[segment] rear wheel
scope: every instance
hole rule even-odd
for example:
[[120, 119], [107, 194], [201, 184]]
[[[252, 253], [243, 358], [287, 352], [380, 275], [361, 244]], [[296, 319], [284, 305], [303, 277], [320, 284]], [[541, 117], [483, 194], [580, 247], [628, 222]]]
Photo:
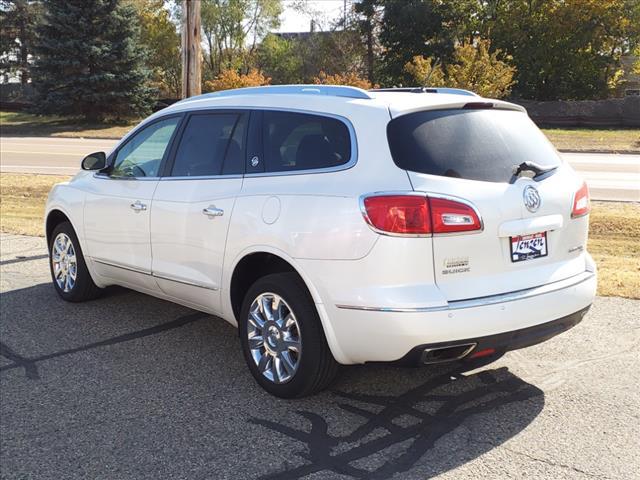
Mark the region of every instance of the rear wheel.
[[80, 302], [93, 299], [99, 296], [102, 290], [92, 280], [86, 265], [80, 245], [72, 225], [68, 222], [63, 222], [56, 226], [51, 236], [49, 251], [50, 268], [53, 284], [60, 297], [67, 301], [74, 302]]
[[316, 308], [303, 282], [294, 273], [281, 273], [266, 276], [256, 281], [246, 294], [242, 307], [239, 324], [239, 331], [243, 352], [248, 366], [256, 381], [268, 392], [279, 397], [290, 398], [307, 396], [326, 388], [336, 375], [338, 366], [329, 349]]

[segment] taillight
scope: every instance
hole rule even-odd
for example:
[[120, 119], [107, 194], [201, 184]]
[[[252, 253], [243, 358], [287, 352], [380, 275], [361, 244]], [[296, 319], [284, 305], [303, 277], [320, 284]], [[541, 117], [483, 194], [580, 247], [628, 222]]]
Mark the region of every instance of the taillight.
[[386, 195], [382, 194], [365, 197], [363, 202], [364, 206], [363, 214], [368, 223], [377, 230], [386, 233], [401, 235], [416, 235], [470, 232], [481, 230], [482, 226], [480, 219], [474, 208], [461, 201], [438, 197], [429, 197], [422, 195], [392, 194]]
[[428, 204], [426, 197], [414, 195], [378, 195], [364, 198], [365, 218], [373, 227], [381, 231], [394, 234], [431, 234], [431, 225]]
[[478, 215], [472, 207], [462, 202], [449, 199], [430, 197], [429, 199], [433, 229], [433, 233], [450, 233], [469, 232], [483, 229]]
[[572, 211], [571, 215], [573, 219], [579, 217], [586, 215], [590, 212], [590, 199], [588, 187], [585, 181], [579, 189], [578, 189], [574, 196]]

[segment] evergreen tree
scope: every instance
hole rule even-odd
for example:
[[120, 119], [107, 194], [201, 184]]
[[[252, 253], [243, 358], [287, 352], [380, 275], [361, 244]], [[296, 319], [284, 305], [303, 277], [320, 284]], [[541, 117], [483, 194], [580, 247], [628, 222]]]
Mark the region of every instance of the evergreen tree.
[[40, 112], [82, 116], [91, 121], [144, 115], [150, 110], [152, 91], [148, 85], [149, 73], [143, 66], [144, 50], [138, 43], [139, 30], [136, 12], [131, 3], [118, 0], [44, 0], [44, 20], [37, 32], [36, 51], [36, 64], [33, 70], [33, 83], [38, 93], [35, 105]]

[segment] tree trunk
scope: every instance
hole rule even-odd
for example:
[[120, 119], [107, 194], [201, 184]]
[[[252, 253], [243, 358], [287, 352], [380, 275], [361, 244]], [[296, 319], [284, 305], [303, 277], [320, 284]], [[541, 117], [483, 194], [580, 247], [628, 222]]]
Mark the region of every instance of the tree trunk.
[[182, 31], [182, 98], [187, 98], [201, 93], [201, 33], [200, 35], [201, 23], [200, 14], [201, 4], [201, 0], [183, 0]]

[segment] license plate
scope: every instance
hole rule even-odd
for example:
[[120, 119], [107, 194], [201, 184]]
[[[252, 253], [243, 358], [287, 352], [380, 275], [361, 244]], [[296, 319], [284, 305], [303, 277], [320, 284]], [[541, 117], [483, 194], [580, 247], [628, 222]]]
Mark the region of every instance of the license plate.
[[541, 232], [530, 235], [510, 237], [511, 255], [512, 262], [519, 262], [537, 258], [547, 256], [547, 236], [546, 232]]

